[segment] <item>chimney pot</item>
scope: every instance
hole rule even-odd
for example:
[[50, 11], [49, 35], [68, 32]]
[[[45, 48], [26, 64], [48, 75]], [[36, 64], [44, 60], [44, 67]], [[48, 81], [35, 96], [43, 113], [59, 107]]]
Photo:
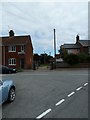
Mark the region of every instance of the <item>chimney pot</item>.
[[13, 37], [14, 36], [14, 32], [15, 31], [11, 30], [9, 32], [9, 37]]
[[76, 43], [80, 42], [79, 41], [79, 35], [77, 35], [76, 38]]

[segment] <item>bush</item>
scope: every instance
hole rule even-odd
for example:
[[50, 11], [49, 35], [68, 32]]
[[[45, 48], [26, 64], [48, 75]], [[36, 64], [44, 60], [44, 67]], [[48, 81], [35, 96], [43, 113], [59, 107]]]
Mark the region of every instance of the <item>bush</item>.
[[74, 54], [71, 54], [67, 55], [67, 56], [65, 60], [67, 63], [71, 65], [78, 64], [78, 56]]
[[66, 60], [66, 59], [68, 55], [68, 53], [66, 49], [65, 48], [61, 48], [63, 49], [60, 49], [60, 53], [62, 58], [64, 59], [62, 60]]
[[84, 63], [89, 61], [88, 60], [89, 58], [87, 57], [89, 56], [84, 53], [80, 53], [79, 55], [78, 53], [78, 58], [80, 63]]

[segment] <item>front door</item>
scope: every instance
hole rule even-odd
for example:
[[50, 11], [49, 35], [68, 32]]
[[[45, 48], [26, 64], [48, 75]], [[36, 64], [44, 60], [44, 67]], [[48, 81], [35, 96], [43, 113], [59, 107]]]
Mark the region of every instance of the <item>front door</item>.
[[21, 59], [20, 61], [20, 65], [21, 69], [24, 69], [24, 59]]

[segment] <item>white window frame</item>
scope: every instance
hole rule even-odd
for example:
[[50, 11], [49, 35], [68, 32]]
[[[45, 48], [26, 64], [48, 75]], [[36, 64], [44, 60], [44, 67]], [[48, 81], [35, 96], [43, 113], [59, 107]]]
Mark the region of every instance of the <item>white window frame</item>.
[[72, 54], [72, 49], [68, 49], [68, 54]]
[[21, 45], [21, 52], [24, 52], [24, 45]]
[[16, 65], [16, 58], [9, 58], [8, 63], [9, 61], [9, 65]]
[[8, 49], [9, 52], [16, 52], [16, 46], [15, 45], [13, 46], [9, 46]]

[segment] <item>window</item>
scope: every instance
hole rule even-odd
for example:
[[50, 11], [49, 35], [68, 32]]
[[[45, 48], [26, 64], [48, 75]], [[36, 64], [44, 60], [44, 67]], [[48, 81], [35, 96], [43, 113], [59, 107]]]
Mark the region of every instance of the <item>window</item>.
[[24, 53], [24, 45], [22, 45], [21, 48], [21, 53], [23, 51]]
[[9, 65], [16, 65], [16, 58], [10, 58], [9, 61]]
[[90, 47], [88, 47], [89, 55], [90, 53]]
[[16, 52], [16, 46], [9, 46], [8, 49], [9, 52]]
[[68, 54], [71, 54], [72, 53], [72, 49], [68, 49]]

